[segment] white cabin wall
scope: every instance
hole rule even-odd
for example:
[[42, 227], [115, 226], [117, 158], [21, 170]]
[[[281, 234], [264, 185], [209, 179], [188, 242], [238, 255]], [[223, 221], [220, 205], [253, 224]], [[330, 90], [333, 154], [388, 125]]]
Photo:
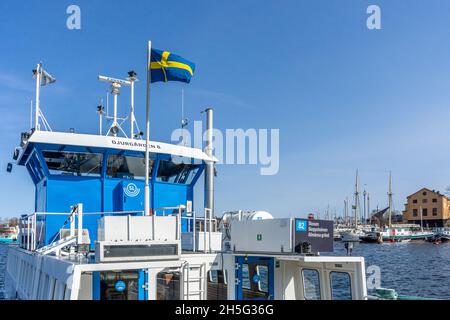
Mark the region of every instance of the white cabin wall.
[[278, 261], [279, 267], [275, 267], [274, 277], [275, 295], [275, 300], [293, 300], [297, 299], [296, 280], [296, 274], [299, 272], [297, 264], [295, 261]]

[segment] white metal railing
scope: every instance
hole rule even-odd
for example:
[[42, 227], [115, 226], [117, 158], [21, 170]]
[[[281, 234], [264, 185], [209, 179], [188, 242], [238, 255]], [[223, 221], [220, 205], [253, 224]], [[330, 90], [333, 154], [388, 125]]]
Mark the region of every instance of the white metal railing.
[[[76, 237], [77, 241], [77, 244], [83, 244], [83, 216], [90, 215], [144, 215], [144, 211], [124, 211], [102, 212], [83, 212], [83, 205], [81, 203], [71, 207], [71, 212], [35, 212], [21, 217], [19, 223], [19, 230], [18, 241], [21, 248], [31, 251], [36, 251], [40, 245], [44, 241], [43, 237], [44, 223], [39, 217], [52, 216], [67, 216], [67, 218], [61, 227], [58, 235], [61, 239], [61, 232], [68, 223], [70, 227], [70, 237]], [[47, 247], [49, 247], [59, 238], [56, 236]], [[77, 222], [77, 228], [74, 227]]]
[[[43, 237], [44, 223], [39, 217], [52, 216], [67, 216], [67, 218], [61, 227], [58, 236], [55, 236], [51, 243], [45, 247], [50, 247], [56, 241], [61, 239], [61, 232], [68, 223], [70, 232], [69, 237], [76, 237], [76, 244], [83, 244], [83, 216], [90, 215], [145, 215], [144, 211], [123, 211], [101, 212], [83, 212], [83, 205], [81, 203], [71, 207], [71, 212], [36, 212], [28, 215], [22, 216], [19, 225], [19, 243], [20, 247], [30, 251], [36, 251], [44, 241]], [[155, 218], [157, 215], [162, 216], [176, 216], [176, 239], [181, 240], [182, 221], [186, 221], [186, 231], [192, 233], [193, 241], [193, 250], [195, 253], [196, 249], [198, 232], [204, 232], [203, 241], [203, 252], [212, 252], [211, 243], [211, 232], [218, 232], [219, 227], [218, 220], [213, 218], [212, 210], [205, 208], [203, 216], [197, 216], [195, 211], [189, 212], [186, 211], [186, 206], [181, 205], [176, 207], [166, 207], [154, 209], [152, 213], [152, 237], [155, 241]], [[71, 253], [75, 250], [71, 247]]]
[[[197, 216], [195, 211], [189, 212], [186, 211], [186, 207], [183, 205], [176, 207], [166, 207], [155, 209], [153, 214], [157, 215], [160, 211], [163, 216], [170, 215], [177, 215], [180, 217], [180, 221], [186, 221], [187, 228], [187, 232], [192, 233], [193, 241], [193, 252], [196, 252], [197, 238], [197, 232], [204, 232], [203, 242], [203, 253], [212, 252], [211, 243], [211, 232], [218, 232], [219, 226], [218, 220], [213, 219], [213, 214], [211, 209], [205, 208], [203, 216]], [[181, 222], [180, 224], [180, 233], [181, 231]]]

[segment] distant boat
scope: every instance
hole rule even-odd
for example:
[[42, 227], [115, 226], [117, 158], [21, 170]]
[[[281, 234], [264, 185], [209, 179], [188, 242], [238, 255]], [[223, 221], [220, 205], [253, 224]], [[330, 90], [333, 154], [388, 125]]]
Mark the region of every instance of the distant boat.
[[363, 231], [358, 229], [354, 229], [350, 230], [341, 232], [341, 240], [344, 242], [360, 242], [360, 237], [364, 235]]
[[361, 242], [370, 243], [380, 243], [383, 241], [382, 236], [380, 230], [376, 227], [373, 226], [370, 231], [365, 231], [363, 235], [361, 236], [360, 237]]
[[0, 244], [7, 244], [17, 242], [18, 229], [15, 227], [11, 227], [7, 226], [9, 227], [4, 227], [0, 228]]
[[437, 228], [432, 238], [428, 238], [433, 241], [438, 241], [445, 242], [450, 241], [450, 228]]

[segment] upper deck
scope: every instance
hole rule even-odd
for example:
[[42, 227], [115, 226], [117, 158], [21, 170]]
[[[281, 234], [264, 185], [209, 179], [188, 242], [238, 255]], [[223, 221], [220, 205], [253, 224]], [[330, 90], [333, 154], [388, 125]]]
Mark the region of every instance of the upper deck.
[[[108, 149], [113, 153], [115, 149], [119, 153], [124, 151], [128, 151], [132, 153], [141, 153], [145, 152], [145, 141], [119, 137], [97, 135], [43, 131], [34, 131], [24, 145], [23, 150], [18, 160], [18, 165], [25, 165], [32, 151], [34, 146], [40, 146], [40, 148], [60, 149], [62, 147], [67, 150], [80, 151], [88, 148], [97, 152]], [[211, 157], [199, 149], [159, 142], [150, 141], [149, 146], [149, 152], [190, 158], [202, 161], [217, 161], [215, 157]]]
[[[18, 164], [26, 167], [36, 187], [35, 204], [35, 212], [67, 212], [74, 203], [83, 203], [86, 212], [96, 213], [111, 212], [133, 212], [144, 211], [145, 149], [145, 141], [111, 136], [41, 131], [34, 131], [22, 144], [22, 150], [17, 160]], [[150, 207], [151, 212], [163, 207], [175, 207], [189, 204], [192, 209], [194, 198], [194, 186], [202, 174], [207, 163], [216, 162], [215, 158], [209, 156], [201, 150], [172, 144], [151, 141], [149, 145], [150, 159], [149, 163]], [[45, 221], [45, 233], [40, 245], [48, 244], [56, 235], [64, 222], [65, 216], [46, 216]], [[92, 241], [96, 239], [97, 222], [98, 216], [91, 216], [85, 221]]]

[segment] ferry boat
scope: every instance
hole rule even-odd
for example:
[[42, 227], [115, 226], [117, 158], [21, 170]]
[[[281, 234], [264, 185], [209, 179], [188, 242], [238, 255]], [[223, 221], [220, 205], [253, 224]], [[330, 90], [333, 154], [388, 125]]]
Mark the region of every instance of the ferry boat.
[[[214, 167], [216, 159], [212, 154], [213, 110], [209, 107], [206, 111], [207, 125], [207, 138], [205, 150], [154, 141], [147, 143], [131, 132], [130, 137], [118, 137], [123, 130], [111, 127], [106, 135], [87, 134], [41, 130], [39, 124], [40, 112], [34, 129], [22, 134], [20, 146], [14, 150], [16, 165], [25, 167], [35, 186], [35, 210], [21, 216], [18, 245], [8, 249], [6, 277], [6, 294], [8, 299], [59, 300], [240, 300], [367, 299], [364, 257], [352, 257], [324, 256], [319, 253], [333, 250], [333, 222], [298, 218], [273, 218], [269, 213], [235, 211], [218, 218], [214, 209]], [[204, 209], [196, 210], [200, 206], [194, 202], [195, 185], [204, 178]], [[118, 80], [110, 79], [114, 91], [122, 83]], [[146, 147], [150, 150], [149, 166], [145, 167]], [[145, 185], [146, 171], [149, 173], [149, 189]], [[38, 78], [43, 67], [38, 65]], [[150, 206], [145, 208], [146, 196]]]
[[426, 240], [433, 237], [434, 233], [432, 231], [422, 230], [421, 231], [420, 226], [412, 224], [399, 224], [397, 225], [393, 225], [389, 227], [384, 228], [381, 232], [382, 238], [383, 236], [383, 241], [396, 242], [407, 242], [417, 240]]
[[18, 228], [15, 227], [5, 226], [4, 227], [0, 227], [0, 244], [6, 244], [13, 243], [17, 242]]

